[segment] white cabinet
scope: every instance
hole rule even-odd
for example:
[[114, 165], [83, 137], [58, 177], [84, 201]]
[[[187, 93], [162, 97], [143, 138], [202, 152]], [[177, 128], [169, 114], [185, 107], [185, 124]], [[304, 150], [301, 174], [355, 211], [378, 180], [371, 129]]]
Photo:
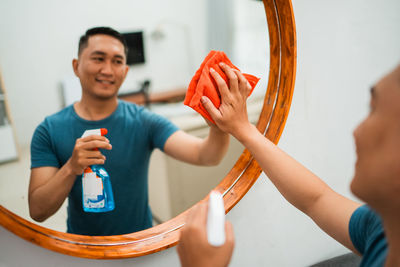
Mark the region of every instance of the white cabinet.
[[[151, 160], [149, 172], [149, 192], [150, 204], [154, 219], [163, 222], [174, 217], [193, 205], [206, 196], [226, 175], [230, 170], [243, 151], [243, 147], [238, 141], [231, 137], [229, 150], [221, 163], [217, 166], [196, 166], [179, 161], [167, 156], [159, 150], [154, 151]], [[194, 132], [189, 131], [192, 135], [203, 136], [208, 135], [208, 127]]]

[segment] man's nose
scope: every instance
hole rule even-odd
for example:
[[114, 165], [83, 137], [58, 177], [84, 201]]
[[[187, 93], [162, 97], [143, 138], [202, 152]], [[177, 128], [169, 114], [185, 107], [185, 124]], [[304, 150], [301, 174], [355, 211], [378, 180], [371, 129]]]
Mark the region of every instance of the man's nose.
[[106, 61], [106, 63], [105, 61], [103, 65], [102, 63], [102, 66], [100, 70], [100, 74], [101, 73], [105, 75], [111, 75], [113, 74], [113, 70], [112, 67], [111, 62]]

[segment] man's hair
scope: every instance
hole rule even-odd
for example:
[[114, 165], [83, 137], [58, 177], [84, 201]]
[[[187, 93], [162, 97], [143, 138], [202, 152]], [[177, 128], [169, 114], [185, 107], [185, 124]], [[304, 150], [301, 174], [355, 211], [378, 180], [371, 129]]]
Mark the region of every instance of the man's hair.
[[95, 35], [102, 34], [111, 36], [117, 39], [123, 44], [124, 48], [125, 55], [127, 56], [128, 52], [128, 47], [125, 39], [122, 34], [115, 30], [109, 27], [93, 27], [95, 28], [88, 29], [85, 34], [81, 36], [79, 41], [78, 56], [82, 53], [83, 49], [87, 47], [88, 45], [88, 41], [90, 37]]

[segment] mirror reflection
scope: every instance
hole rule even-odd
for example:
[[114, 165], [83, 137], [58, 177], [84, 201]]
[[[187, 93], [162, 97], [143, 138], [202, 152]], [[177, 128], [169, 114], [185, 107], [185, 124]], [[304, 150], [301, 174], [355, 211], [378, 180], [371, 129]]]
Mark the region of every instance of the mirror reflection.
[[[31, 163], [29, 146], [35, 129], [45, 118], [72, 104], [77, 115], [85, 120], [101, 120], [107, 118], [111, 113], [94, 118], [92, 113], [76, 102], [85, 97], [76, 74], [84, 79], [78, 60], [71, 66], [72, 59], [77, 58], [79, 37], [89, 28], [106, 25], [112, 27], [128, 37], [136, 36], [138, 56], [128, 63], [125, 80], [121, 87], [115, 86], [119, 99], [135, 103], [139, 106], [170, 121], [189, 136], [206, 138], [211, 131], [203, 118], [182, 103], [186, 88], [195, 71], [211, 49], [224, 51], [236, 66], [243, 71], [262, 78], [248, 101], [249, 119], [256, 124], [268, 78], [268, 46], [266, 21], [261, 2], [240, 0], [219, 2], [170, 0], [165, 3], [153, 2], [117, 1], [118, 11], [114, 14], [108, 5], [101, 5], [98, 1], [58, 3], [44, 1], [39, 4], [25, 3], [21, 9], [19, 1], [7, 1], [1, 5], [6, 12], [0, 27], [0, 32], [8, 38], [0, 44], [0, 61], [3, 79], [19, 153], [19, 160], [1, 164], [0, 204], [30, 221], [27, 196]], [[153, 220], [140, 229], [168, 220], [177, 215], [204, 197], [228, 172], [244, 148], [232, 138], [226, 153], [221, 154], [221, 160], [217, 166], [197, 166], [199, 162], [186, 160], [196, 165], [182, 162], [182, 153], [191, 156], [194, 152], [188, 153], [180, 136], [169, 151], [176, 157], [170, 157], [156, 148], [151, 155], [148, 176], [148, 195], [145, 183], [140, 192], [145, 196], [143, 201], [149, 203], [151, 214], [142, 215]], [[57, 212], [41, 223], [46, 227], [61, 231], [66, 231], [68, 201], [64, 201]], [[119, 140], [110, 128], [108, 137], [115, 151], [127, 150], [127, 140]], [[56, 143], [66, 142], [60, 147], [72, 151], [75, 143], [71, 141], [82, 135], [83, 127], [71, 140], [61, 139]], [[43, 210], [43, 205], [55, 196], [50, 194], [38, 199], [37, 210]], [[108, 161], [120, 162], [126, 159], [122, 156], [113, 159], [112, 153], [102, 149]], [[125, 217], [126, 225], [132, 225], [136, 216], [121, 213], [118, 220]], [[63, 134], [73, 132], [77, 125], [66, 125], [66, 129], [59, 129]], [[146, 174], [147, 164], [145, 159], [140, 165], [126, 172], [131, 173], [141, 167]], [[131, 155], [143, 160], [146, 156], [141, 152], [136, 154], [135, 147]], [[42, 185], [46, 173], [39, 173], [38, 186]], [[122, 46], [117, 41], [117, 55], [124, 54]], [[77, 187], [76, 198], [82, 197], [79, 183], [72, 186]], [[138, 194], [122, 193], [125, 198], [136, 198]], [[102, 60], [106, 60], [110, 54], [115, 60], [115, 52], [106, 54]], [[120, 190], [115, 189], [115, 199], [120, 199]], [[116, 81], [99, 81], [108, 86]], [[113, 181], [113, 170], [108, 170]], [[67, 156], [61, 163], [69, 161]], [[92, 42], [85, 48], [91, 49]], [[47, 192], [55, 194], [54, 189]]]

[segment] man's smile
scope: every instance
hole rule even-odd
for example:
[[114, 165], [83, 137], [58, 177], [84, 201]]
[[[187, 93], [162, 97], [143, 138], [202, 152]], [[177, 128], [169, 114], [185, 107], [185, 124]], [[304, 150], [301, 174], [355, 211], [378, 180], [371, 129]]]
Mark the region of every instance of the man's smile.
[[116, 81], [104, 79], [95, 78], [96, 82], [98, 82], [104, 84], [108, 84], [113, 85], [115, 82]]

